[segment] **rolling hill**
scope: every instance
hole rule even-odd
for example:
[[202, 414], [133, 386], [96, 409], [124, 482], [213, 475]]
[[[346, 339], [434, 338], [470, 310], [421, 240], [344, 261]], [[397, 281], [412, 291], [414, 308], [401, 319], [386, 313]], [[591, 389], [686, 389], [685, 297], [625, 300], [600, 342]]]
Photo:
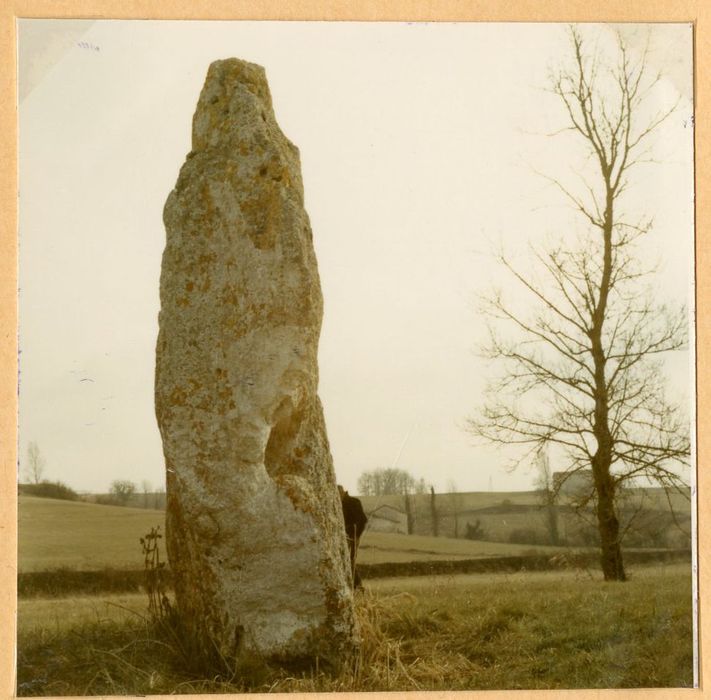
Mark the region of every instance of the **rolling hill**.
[[[64, 567], [80, 570], [94, 570], [110, 567], [118, 569], [141, 569], [143, 563], [139, 538], [156, 526], [164, 527], [165, 512], [161, 511], [19, 496], [19, 568], [21, 572], [39, 571]], [[484, 542], [438, 537], [367, 532], [361, 542], [359, 562], [372, 563], [468, 559], [486, 557], [515, 556], [531, 551], [531, 546], [494, 542]], [[552, 547], [535, 547], [541, 551], [557, 551]]]

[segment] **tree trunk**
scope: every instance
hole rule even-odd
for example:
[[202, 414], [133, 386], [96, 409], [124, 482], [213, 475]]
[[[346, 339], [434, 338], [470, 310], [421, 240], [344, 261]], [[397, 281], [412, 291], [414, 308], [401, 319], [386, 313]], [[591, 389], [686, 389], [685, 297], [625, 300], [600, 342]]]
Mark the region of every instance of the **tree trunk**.
[[[600, 468], [594, 465], [597, 494], [598, 498], [597, 507], [598, 528], [600, 537], [601, 551], [601, 563], [604, 579], [608, 581], [625, 581], [626, 579], [619, 538], [619, 521], [616, 514], [615, 505], [614, 483], [609, 474], [609, 469]], [[597, 474], [599, 469], [600, 475], [599, 484]]]
[[601, 564], [605, 580], [626, 581], [619, 541], [619, 522], [616, 515], [615, 502], [615, 483], [610, 473], [613, 453], [612, 449], [613, 441], [609, 425], [609, 400], [605, 370], [607, 359], [603, 345], [603, 327], [606, 316], [607, 302], [611, 286], [613, 213], [614, 193], [610, 185], [609, 169], [603, 165], [602, 170], [607, 190], [605, 215], [602, 229], [603, 237], [603, 263], [598, 302], [593, 315], [593, 321], [590, 334], [594, 370], [595, 404], [593, 431], [597, 442], [597, 450], [592, 460], [593, 477], [597, 498], [597, 515], [601, 546]]
[[410, 496], [407, 492], [404, 495], [404, 501], [407, 523], [407, 534], [413, 534], [414, 530], [414, 515], [412, 511], [412, 506]]
[[432, 526], [432, 533], [436, 538], [439, 534], [438, 523], [438, 517], [436, 507], [434, 486], [430, 488], [431, 494], [430, 499], [430, 503]]
[[553, 494], [549, 491], [546, 496], [547, 500], [547, 510], [548, 526], [551, 544], [555, 546], [559, 545], [560, 541], [558, 525], [558, 514], [557, 512]]

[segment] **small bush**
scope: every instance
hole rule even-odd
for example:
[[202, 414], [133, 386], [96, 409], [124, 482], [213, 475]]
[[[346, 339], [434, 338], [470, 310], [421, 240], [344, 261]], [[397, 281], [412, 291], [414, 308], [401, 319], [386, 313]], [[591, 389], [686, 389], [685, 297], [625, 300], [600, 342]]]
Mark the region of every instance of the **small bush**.
[[483, 528], [479, 519], [477, 519], [474, 524], [467, 522], [465, 532], [465, 538], [471, 540], [485, 540], [487, 536], [486, 530]]
[[79, 496], [75, 491], [65, 484], [60, 481], [52, 482], [45, 480], [35, 484], [22, 484], [18, 485], [18, 493], [24, 495], [65, 500], [78, 500]]

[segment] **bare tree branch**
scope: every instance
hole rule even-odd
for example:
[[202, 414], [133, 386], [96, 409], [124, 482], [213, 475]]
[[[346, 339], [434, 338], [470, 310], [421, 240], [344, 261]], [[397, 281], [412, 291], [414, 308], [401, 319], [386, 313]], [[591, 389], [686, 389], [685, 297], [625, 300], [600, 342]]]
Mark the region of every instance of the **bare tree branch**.
[[620, 543], [635, 514], [621, 528], [616, 505], [622, 485], [644, 477], [668, 489], [684, 490], [682, 474], [690, 455], [690, 426], [678, 407], [665, 400], [663, 371], [657, 358], [686, 347], [686, 315], [683, 308], [672, 309], [655, 301], [650, 284], [654, 269], [641, 269], [636, 248], [653, 226], [650, 218], [631, 219], [622, 211], [631, 168], [647, 161], [652, 136], [676, 109], [678, 102], [643, 121], [645, 100], [653, 94], [660, 77], [647, 74], [646, 51], [636, 59], [620, 38], [616, 62], [607, 69], [601, 56], [587, 54], [582, 31], [575, 27], [570, 29], [571, 67], [560, 71], [551, 81], [553, 93], [559, 98], [565, 121], [556, 133], [574, 133], [590, 158], [591, 175], [578, 173], [584, 192], [582, 196], [558, 178], [543, 175], [572, 205], [588, 229], [587, 237], [545, 250], [532, 250], [532, 257], [544, 277], [540, 279], [517, 268], [502, 252], [497, 260], [534, 306], [526, 313], [497, 294], [488, 298], [483, 308], [492, 323], [485, 356], [500, 363], [501, 375], [489, 383], [483, 407], [467, 424], [473, 434], [495, 444], [521, 446], [526, 460], [540, 454], [551, 444], [565, 455], [565, 475], [588, 471], [592, 487], [586, 501], [594, 500], [605, 578], [625, 580]]

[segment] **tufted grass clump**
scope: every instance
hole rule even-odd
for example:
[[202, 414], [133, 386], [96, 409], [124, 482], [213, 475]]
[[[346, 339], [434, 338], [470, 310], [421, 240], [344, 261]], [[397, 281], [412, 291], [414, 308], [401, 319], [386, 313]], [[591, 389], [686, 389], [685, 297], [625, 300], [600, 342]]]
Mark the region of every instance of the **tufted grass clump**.
[[245, 660], [239, 668], [212, 666], [203, 659], [187, 659], [192, 650], [180, 647], [146, 612], [145, 596], [136, 595], [19, 600], [18, 695], [96, 695], [198, 693], [447, 690], [569, 688], [690, 687], [693, 681], [691, 572], [689, 565], [637, 567], [627, 583], [605, 583], [579, 572], [570, 571], [416, 577], [365, 581], [366, 590], [356, 596], [356, 609], [362, 637], [358, 654], [339, 671], [330, 673], [317, 665], [297, 673], [274, 667], [258, 659]]

